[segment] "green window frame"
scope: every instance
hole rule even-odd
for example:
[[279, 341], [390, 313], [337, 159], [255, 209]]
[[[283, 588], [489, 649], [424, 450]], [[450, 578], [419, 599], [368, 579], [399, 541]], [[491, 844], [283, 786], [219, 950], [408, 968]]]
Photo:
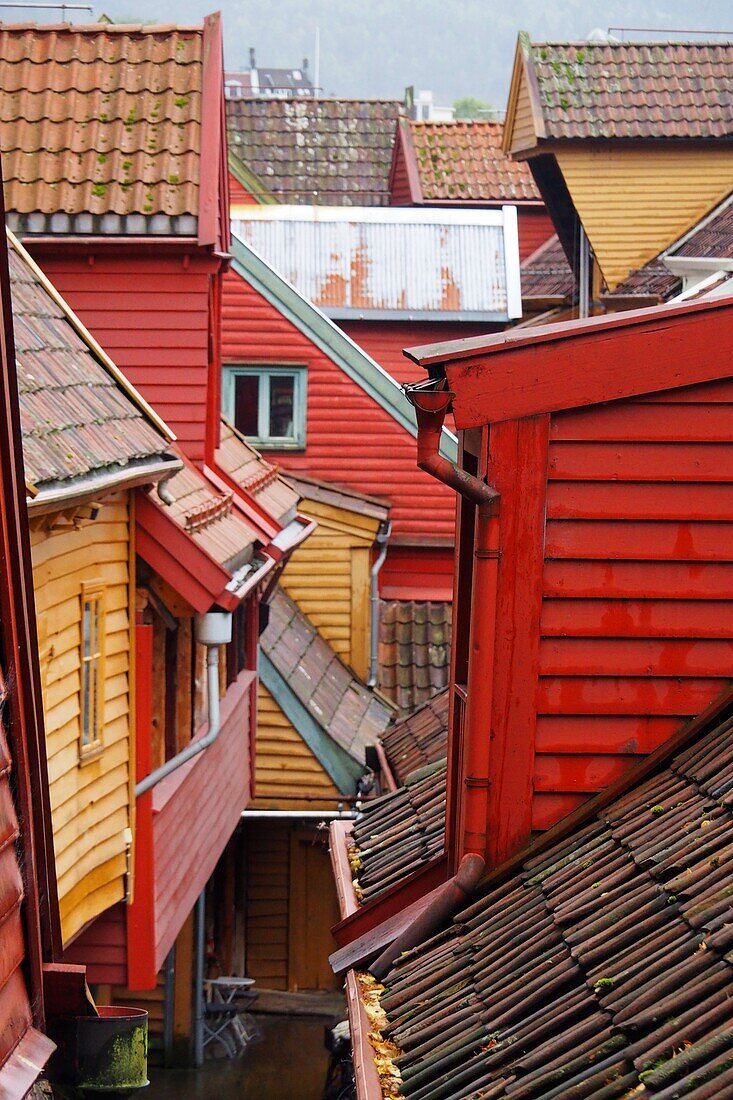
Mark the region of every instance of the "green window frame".
[[[267, 365], [230, 365], [223, 368], [222, 401], [224, 416], [255, 446], [262, 449], [304, 449], [306, 440], [306, 390], [307, 374], [305, 366]], [[257, 380], [249, 385], [249, 411], [250, 423], [244, 425], [238, 417], [238, 388], [242, 379]]]

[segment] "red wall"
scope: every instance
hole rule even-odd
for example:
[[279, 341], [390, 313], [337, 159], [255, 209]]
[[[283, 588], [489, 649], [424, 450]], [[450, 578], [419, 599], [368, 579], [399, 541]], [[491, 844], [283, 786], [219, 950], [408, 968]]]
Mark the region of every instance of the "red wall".
[[249, 191], [244, 188], [231, 172], [229, 174], [229, 197], [231, 205], [238, 204], [257, 205], [257, 200]]
[[229, 271], [224, 278], [223, 311], [223, 358], [226, 363], [299, 363], [308, 367], [307, 395], [307, 445], [304, 452], [273, 451], [265, 456], [287, 469], [299, 470], [314, 477], [391, 499], [394, 534], [418, 542], [426, 536], [452, 541], [454, 530], [455, 496], [452, 491], [419, 470], [416, 465], [416, 441], [412, 435], [236, 273]]
[[530, 255], [555, 233], [553, 224], [543, 205], [538, 208], [518, 207], [518, 229], [520, 262]]
[[103, 245], [92, 250], [80, 246], [67, 254], [30, 244], [30, 249], [50, 279], [115, 362], [174, 431], [190, 458], [200, 461], [204, 456], [209, 355], [210, 290], [218, 262], [207, 257], [168, 255], [162, 247], [148, 255], [149, 245], [138, 246], [138, 256], [105, 253]]
[[65, 951], [63, 962], [87, 966], [87, 983], [96, 984], [127, 985], [127, 958], [126, 907], [124, 903], [120, 903], [108, 909], [87, 926]]
[[450, 322], [367, 321], [345, 321], [338, 322], [342, 329], [401, 384], [427, 380], [427, 371], [403, 356], [403, 348], [451, 340], [461, 339], [503, 331], [506, 325]]

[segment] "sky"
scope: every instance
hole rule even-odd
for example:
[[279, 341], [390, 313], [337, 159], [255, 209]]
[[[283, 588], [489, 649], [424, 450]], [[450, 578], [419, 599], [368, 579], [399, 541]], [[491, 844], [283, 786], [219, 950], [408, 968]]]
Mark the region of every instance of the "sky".
[[[463, 95], [472, 95], [500, 109], [505, 108], [517, 33], [526, 29], [534, 40], [581, 40], [594, 28], [637, 27], [676, 30], [725, 31], [733, 39], [733, 5], [727, 0], [619, 0], [609, 0], [601, 6], [575, 0], [551, 4], [544, 0], [285, 0], [221, 0], [227, 67], [248, 68], [249, 47], [255, 47], [258, 65], [297, 68], [307, 56], [313, 70], [316, 29], [320, 31], [320, 81], [324, 93], [347, 97], [402, 97], [406, 86], [433, 90], [436, 104], [449, 105]], [[95, 19], [104, 11], [116, 21], [127, 19], [167, 22], [199, 22], [215, 5], [197, 0], [101, 0], [103, 6], [94, 8]], [[38, 18], [38, 12], [6, 11], [5, 19]], [[649, 39], [649, 35], [626, 32], [617, 37]], [[688, 38], [692, 35], [671, 34], [662, 37]], [[49, 12], [44, 22], [59, 17]], [[85, 18], [79, 12], [73, 21]]]

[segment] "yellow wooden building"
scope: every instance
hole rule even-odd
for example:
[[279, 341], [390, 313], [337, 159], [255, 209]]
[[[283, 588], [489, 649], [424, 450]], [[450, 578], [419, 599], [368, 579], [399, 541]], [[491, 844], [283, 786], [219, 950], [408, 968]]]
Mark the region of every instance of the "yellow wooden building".
[[365, 687], [370, 665], [371, 570], [386, 528], [387, 507], [383, 502], [305, 478], [290, 479], [301, 496], [300, 510], [319, 525], [288, 563], [272, 605], [271, 621], [261, 641], [254, 799], [247, 815], [243, 852], [246, 870], [245, 971], [262, 986], [275, 989], [336, 988], [338, 984], [326, 960], [334, 944], [329, 930], [340, 917], [327, 854], [327, 834], [313, 819], [313, 814], [351, 808], [358, 778], [365, 770], [365, 746], [375, 743], [392, 718], [391, 706]]
[[[733, 189], [733, 159], [726, 141], [729, 111], [723, 98], [725, 82], [717, 74], [733, 71], [733, 49], [728, 43], [667, 43], [645, 44], [611, 41], [576, 43], [532, 43], [526, 34], [519, 34], [504, 132], [505, 151], [528, 161], [568, 255], [577, 258], [584, 231], [598, 269], [590, 294], [596, 298], [603, 285], [609, 292], [693, 227]], [[693, 97], [688, 93], [690, 71], [697, 73], [699, 85]]]
[[136, 486], [154, 484], [180, 468], [180, 461], [168, 452], [172, 437], [167, 428], [125, 380], [20, 245], [10, 234], [11, 281], [23, 434], [52, 817], [63, 942], [67, 943], [82, 927], [128, 893], [134, 818], [134, 778], [133, 681], [134, 578], [133, 495]]

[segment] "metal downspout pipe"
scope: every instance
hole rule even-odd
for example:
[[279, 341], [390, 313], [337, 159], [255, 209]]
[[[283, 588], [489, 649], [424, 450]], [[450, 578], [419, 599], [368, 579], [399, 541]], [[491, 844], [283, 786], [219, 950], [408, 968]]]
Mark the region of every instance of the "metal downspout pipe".
[[446, 413], [454, 395], [444, 387], [444, 379], [403, 387], [416, 412], [418, 435], [418, 466], [477, 506], [478, 511], [475, 538], [470, 635], [469, 677], [465, 716], [465, 747], [463, 817], [459, 825], [457, 860], [466, 852], [478, 852], [484, 857], [487, 851], [487, 831], [489, 812], [489, 784], [490, 728], [493, 687], [493, 661], [499, 555], [499, 534], [498, 511], [500, 495], [495, 488], [458, 467], [439, 453], [441, 434]]
[[375, 540], [380, 550], [371, 568], [370, 577], [370, 652], [369, 675], [367, 682], [368, 687], [373, 688], [377, 685], [378, 663], [379, 628], [379, 589], [378, 585], [379, 575], [385, 560], [392, 528], [391, 520], [387, 520], [381, 524]]
[[173, 757], [136, 784], [135, 791], [136, 798], [145, 793], [165, 778], [215, 742], [220, 732], [219, 675], [219, 645], [226, 644], [231, 641], [232, 617], [229, 612], [211, 612], [206, 615], [198, 617], [196, 626], [197, 640], [207, 646], [208, 729], [204, 736], [193, 741]]

